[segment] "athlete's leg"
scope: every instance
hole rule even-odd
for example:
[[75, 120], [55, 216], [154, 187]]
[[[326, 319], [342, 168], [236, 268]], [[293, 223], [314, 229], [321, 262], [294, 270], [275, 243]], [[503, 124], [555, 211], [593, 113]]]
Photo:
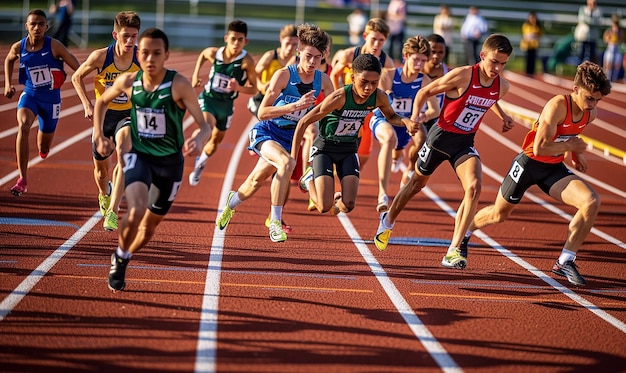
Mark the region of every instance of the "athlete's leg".
[[550, 189], [550, 194], [553, 198], [570, 206], [574, 207], [578, 210], [569, 224], [568, 234], [565, 242], [564, 249], [569, 250], [576, 253], [592, 228], [598, 213], [600, 206], [600, 198], [596, 192], [585, 182], [579, 177], [575, 175], [570, 175], [556, 182]]
[[460, 181], [464, 191], [464, 195], [456, 214], [454, 232], [450, 247], [458, 248], [476, 214], [478, 204], [481, 191], [482, 173], [482, 169], [480, 159], [475, 156], [471, 156], [459, 162], [455, 168], [455, 171]]
[[29, 108], [21, 108], [17, 110], [17, 120], [18, 128], [16, 140], [16, 152], [17, 164], [20, 177], [25, 181], [27, 181], [27, 172], [29, 157], [29, 136], [31, 127], [36, 118], [35, 114]]

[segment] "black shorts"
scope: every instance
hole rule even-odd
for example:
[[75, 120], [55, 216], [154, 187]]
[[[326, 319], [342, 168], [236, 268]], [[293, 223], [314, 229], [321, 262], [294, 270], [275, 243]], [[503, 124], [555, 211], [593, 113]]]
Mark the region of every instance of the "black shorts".
[[175, 199], [182, 182], [184, 167], [184, 160], [181, 153], [165, 157], [156, 157], [132, 151], [123, 155], [124, 169], [125, 187], [135, 182], [141, 182], [147, 185], [149, 189], [149, 210], [155, 214], [160, 215], [165, 215], [169, 210], [172, 204]]
[[508, 202], [512, 204], [518, 204], [526, 191], [531, 185], [536, 185], [545, 193], [549, 195], [549, 191], [554, 184], [560, 180], [574, 174], [562, 162], [554, 164], [540, 162], [532, 159], [522, 152], [515, 157], [509, 170], [501, 185], [500, 192], [503, 198]]
[[435, 126], [428, 132], [426, 141], [418, 153], [417, 165], [420, 173], [426, 176], [431, 175], [440, 164], [447, 160], [449, 161], [453, 168], [455, 168], [460, 158], [467, 157], [480, 157], [477, 151], [474, 147], [474, 133], [468, 134], [460, 134], [444, 131], [439, 126]]
[[[107, 110], [105, 116], [103, 126], [103, 135], [108, 138], [111, 138], [115, 145], [115, 136], [120, 129], [126, 126], [130, 126], [130, 111]], [[101, 161], [108, 159], [113, 153], [113, 151], [109, 154], [105, 156], [100, 155], [96, 150], [95, 144], [92, 138], [92, 151], [94, 159]]]
[[326, 141], [318, 136], [311, 149], [312, 164], [315, 177], [325, 175], [333, 177], [335, 168], [340, 181], [346, 176], [352, 175], [360, 177], [360, 167], [357, 153], [358, 147], [358, 143]]

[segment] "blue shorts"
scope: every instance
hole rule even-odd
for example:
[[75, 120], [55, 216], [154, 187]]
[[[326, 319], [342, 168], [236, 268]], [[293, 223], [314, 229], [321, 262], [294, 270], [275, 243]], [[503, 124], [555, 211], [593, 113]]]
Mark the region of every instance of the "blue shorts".
[[253, 151], [260, 156], [260, 144], [265, 141], [272, 140], [281, 145], [287, 152], [291, 152], [293, 136], [294, 136], [295, 128], [288, 128], [280, 127], [269, 121], [261, 121], [254, 125], [249, 134], [250, 145], [249, 145], [248, 149]]
[[[396, 134], [398, 140], [397, 145], [395, 149], [398, 150], [404, 149], [409, 143], [411, 140], [411, 136], [408, 132], [406, 127], [395, 126], [390, 124], [393, 128]], [[376, 135], [376, 128], [383, 123], [388, 121], [385, 117], [380, 117], [373, 115], [370, 121], [370, 127], [373, 135], [376, 140], [380, 142]]]
[[31, 93], [23, 92], [19, 98], [17, 109], [26, 108], [33, 112], [39, 118], [39, 131], [43, 133], [53, 133], [55, 132], [60, 115], [61, 104], [60, 99], [56, 102], [44, 102], [35, 98]]

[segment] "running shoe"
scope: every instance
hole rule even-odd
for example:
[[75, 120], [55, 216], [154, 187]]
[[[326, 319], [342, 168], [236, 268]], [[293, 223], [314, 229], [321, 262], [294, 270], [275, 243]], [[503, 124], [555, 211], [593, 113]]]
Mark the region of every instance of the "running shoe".
[[130, 259], [125, 259], [121, 258], [114, 252], [111, 257], [111, 264], [110, 271], [108, 279], [108, 286], [110, 290], [114, 291], [122, 291], [125, 287], [125, 275], [126, 269]]
[[577, 286], [586, 286], [586, 281], [582, 275], [578, 272], [576, 264], [572, 261], [567, 261], [563, 264], [560, 264], [558, 259], [552, 269], [552, 272], [558, 275], [566, 277], [569, 282]]
[[26, 182], [23, 178], [19, 177], [15, 185], [11, 188], [11, 193], [16, 196], [21, 196], [22, 194], [27, 192], [27, 184]]
[[109, 210], [104, 217], [103, 228], [108, 231], [114, 231], [118, 229], [118, 216], [114, 211], [110, 210]]
[[230, 191], [228, 195], [226, 203], [224, 208], [216, 221], [216, 224], [220, 230], [224, 230], [229, 223], [231, 219], [235, 212], [235, 210], [229, 207], [229, 203], [232, 197], [236, 192], [234, 191]]
[[374, 239], [375, 246], [381, 251], [383, 251], [387, 248], [389, 240], [391, 236], [392, 232], [392, 228], [386, 228], [383, 222], [388, 213], [389, 212], [383, 212], [380, 216], [379, 226], [378, 227], [377, 232]]
[[104, 217], [110, 205], [110, 201], [111, 199], [110, 195], [106, 195], [99, 193], [98, 198], [100, 211], [103, 217]]
[[283, 229], [280, 221], [276, 219], [270, 222], [269, 231], [269, 235], [270, 239], [274, 242], [283, 242], [287, 240], [287, 235]]
[[46, 153], [39, 151], [39, 155], [41, 159], [44, 159], [48, 156], [49, 152], [44, 152]]
[[200, 157], [196, 157], [194, 168], [190, 174], [189, 177], [189, 185], [194, 186], [198, 185], [201, 177], [201, 175], [205, 167], [206, 163], [204, 163], [204, 164], [200, 162]]
[[[287, 225], [284, 221], [285, 220], [281, 220], [282, 228], [284, 232], [288, 234], [292, 233], [293, 230], [291, 226]], [[268, 229], [270, 226], [271, 221], [269, 216], [266, 218], [265, 225]]]
[[377, 212], [381, 213], [387, 211], [389, 208], [389, 198], [387, 195], [383, 195], [383, 197], [379, 200], [376, 208]]
[[467, 259], [468, 257], [468, 245], [470, 237], [464, 237], [460, 245], [460, 255]]
[[303, 174], [300, 178], [299, 181], [299, 185], [300, 189], [302, 192], [306, 192], [309, 190], [308, 186], [308, 182], [312, 180], [313, 180], [313, 170], [311, 166], [308, 166]]
[[461, 255], [460, 249], [454, 249], [454, 252], [448, 252], [443, 258], [441, 263], [443, 267], [451, 268], [462, 269], [466, 268], [467, 263], [467, 259]]

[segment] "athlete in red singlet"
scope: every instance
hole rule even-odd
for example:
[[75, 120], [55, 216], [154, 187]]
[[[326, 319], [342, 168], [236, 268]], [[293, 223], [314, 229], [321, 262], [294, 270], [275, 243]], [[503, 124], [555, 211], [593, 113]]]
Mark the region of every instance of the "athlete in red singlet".
[[564, 162], [566, 153], [571, 153], [573, 166], [580, 172], [586, 172], [588, 164], [583, 154], [587, 144], [577, 136], [596, 118], [598, 101], [610, 93], [611, 83], [599, 65], [587, 61], [578, 66], [574, 82], [573, 92], [568, 95], [558, 95], [549, 101], [525, 138], [522, 147], [523, 151], [516, 156], [508, 173], [503, 182], [494, 204], [486, 207], [477, 212], [464, 240], [466, 246], [472, 231], [496, 223], [505, 221], [510, 215], [530, 186], [537, 185], [547, 194], [556, 200], [578, 209], [568, 227], [568, 231], [561, 254], [552, 269], [553, 273], [566, 277], [570, 283], [579, 286], [586, 285], [586, 280], [580, 275], [574, 262], [576, 254], [593, 225], [600, 206], [600, 199], [594, 190], [578, 176], [565, 166]]
[[[413, 112], [418, 113], [429, 97], [445, 93], [444, 101], [437, 125], [429, 130], [426, 142], [419, 151], [415, 173], [395, 197], [389, 211], [381, 214], [380, 223], [374, 241], [376, 246], [380, 251], [386, 249], [396, 219], [408, 201], [424, 187], [437, 167], [445, 161], [449, 162], [454, 169], [464, 190], [464, 196], [457, 213], [454, 232], [448, 251], [442, 261], [442, 266], [463, 269], [467, 263], [467, 253], [460, 250], [461, 242], [476, 212], [481, 189], [481, 165], [478, 153], [474, 147], [474, 136], [486, 111], [491, 107], [504, 122], [503, 131], [508, 131], [513, 125], [512, 119], [495, 103], [505, 95], [509, 88], [508, 82], [499, 76], [508, 61], [513, 49], [508, 38], [499, 34], [493, 34], [485, 40], [480, 55], [481, 61], [475, 65], [456, 68], [418, 91], [414, 104]], [[424, 123], [424, 114], [420, 114], [416, 121]]]

